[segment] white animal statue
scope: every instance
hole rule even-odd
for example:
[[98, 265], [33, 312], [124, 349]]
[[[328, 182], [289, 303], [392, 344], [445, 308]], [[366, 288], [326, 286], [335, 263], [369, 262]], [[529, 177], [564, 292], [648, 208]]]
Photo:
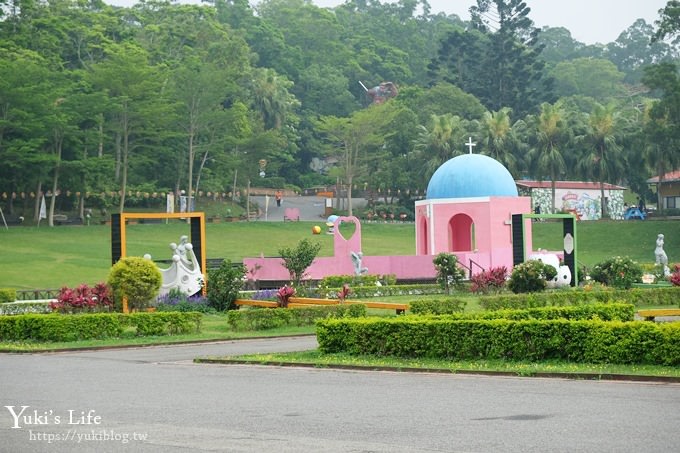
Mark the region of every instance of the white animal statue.
[[570, 285], [571, 281], [571, 271], [568, 266], [560, 266], [559, 257], [555, 254], [547, 253], [539, 251], [539, 253], [535, 253], [529, 256], [527, 260], [537, 260], [552, 266], [556, 269], [557, 273], [555, 277], [549, 281], [547, 281], [547, 288], [556, 288]]
[[[172, 258], [173, 263], [166, 269], [159, 268], [162, 275], [162, 284], [160, 290], [159, 295], [165, 295], [175, 288], [185, 294], [190, 295], [195, 294], [202, 289], [203, 276], [200, 266], [194, 253], [192, 244], [188, 242], [188, 236], [182, 236], [180, 239], [180, 245], [171, 242], [170, 247], [173, 253]], [[151, 256], [147, 254], [145, 257], [151, 260]]]

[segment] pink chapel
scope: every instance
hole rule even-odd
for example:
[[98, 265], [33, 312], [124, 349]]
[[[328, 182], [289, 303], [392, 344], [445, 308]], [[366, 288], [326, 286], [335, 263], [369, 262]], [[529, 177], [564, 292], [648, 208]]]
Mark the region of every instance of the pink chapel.
[[[444, 163], [433, 175], [428, 185], [426, 199], [415, 202], [415, 255], [401, 256], [366, 256], [362, 254], [361, 235], [361, 222], [355, 217], [338, 217], [333, 228], [334, 256], [316, 258], [308, 270], [307, 277], [314, 280], [333, 275], [346, 275], [366, 273], [374, 275], [395, 275], [398, 280], [433, 279], [436, 275], [433, 260], [436, 255], [443, 252], [455, 254], [461, 264], [474, 274], [498, 266], [513, 267], [513, 250], [511, 220], [512, 214], [531, 214], [531, 197], [519, 197], [514, 179], [504, 166], [490, 157], [476, 154], [468, 154], [455, 157]], [[286, 281], [289, 277], [280, 257], [259, 257], [255, 258], [245, 258], [243, 262], [253, 279], [263, 281]], [[338, 226], [341, 222], [353, 222], [355, 226], [353, 235], [347, 238], [342, 235]], [[525, 225], [524, 248], [531, 250], [531, 224], [528, 218]]]

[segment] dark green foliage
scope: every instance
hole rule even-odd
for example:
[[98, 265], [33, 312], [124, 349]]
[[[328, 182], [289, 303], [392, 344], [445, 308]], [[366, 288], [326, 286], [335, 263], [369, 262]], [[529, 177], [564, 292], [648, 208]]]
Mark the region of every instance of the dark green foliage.
[[409, 312], [412, 314], [432, 314], [436, 315], [441, 314], [445, 314], [462, 313], [468, 301], [454, 298], [448, 298], [446, 299], [432, 299], [414, 300], [409, 303]]
[[507, 287], [514, 293], [526, 293], [542, 291], [546, 288], [547, 281], [555, 277], [557, 271], [553, 266], [546, 264], [539, 260], [529, 260], [514, 267]]
[[325, 353], [342, 352], [359, 355], [372, 355], [406, 357], [423, 357], [454, 360], [471, 359], [546, 360], [554, 359], [587, 363], [653, 364], [673, 366], [680, 365], [680, 323], [659, 324], [648, 322], [630, 322], [591, 320], [568, 321], [563, 319], [514, 321], [505, 319], [487, 320], [457, 320], [450, 317], [433, 318], [414, 316], [406, 316], [389, 319], [370, 318], [362, 319], [330, 319], [317, 322], [317, 336], [320, 350]]
[[300, 286], [300, 281], [304, 278], [305, 272], [315, 259], [321, 247], [321, 243], [314, 243], [307, 239], [302, 239], [295, 248], [285, 247], [279, 249], [279, 254], [283, 260], [284, 267], [288, 270], [294, 287]]
[[11, 288], [0, 288], [0, 303], [4, 303], [13, 302], [16, 300], [16, 290]]
[[138, 336], [151, 335], [172, 335], [200, 331], [201, 313], [134, 313], [130, 314], [110, 313], [81, 314], [73, 315], [50, 314], [46, 315], [30, 314], [11, 316], [0, 316], [0, 341], [43, 341], [52, 342], [75, 341], [121, 337], [126, 326], [135, 327]]
[[218, 269], [208, 270], [208, 280], [207, 291], [208, 305], [218, 311], [230, 310], [234, 308], [234, 301], [238, 298], [239, 292], [243, 287], [244, 279], [246, 272], [245, 266], [241, 264], [233, 264], [228, 260], [224, 260]]
[[200, 328], [202, 317], [202, 313], [192, 312], [164, 312], [162, 313], [132, 313], [126, 318], [126, 322], [130, 325], [135, 327], [138, 336], [169, 335], [175, 335], [196, 332], [200, 332]]
[[439, 253], [433, 260], [437, 274], [437, 283], [446, 290], [447, 294], [450, 294], [451, 289], [455, 287], [460, 287], [465, 276], [465, 271], [458, 264], [457, 256], [451, 253]]
[[590, 275], [593, 280], [618, 289], [628, 289], [632, 287], [633, 283], [640, 283], [642, 280], [643, 269], [638, 263], [627, 257], [616, 256], [608, 259], [595, 265], [591, 270]]
[[605, 303], [618, 302], [631, 304], [635, 306], [664, 305], [676, 305], [680, 296], [680, 288], [635, 288], [628, 290], [587, 290], [581, 289], [539, 293], [517, 294], [506, 294], [480, 297], [479, 301], [482, 308], [486, 310], [515, 309], [536, 307], [575, 305], [589, 303]]
[[290, 309], [277, 309], [257, 308], [245, 310], [231, 311], [228, 314], [228, 323], [235, 330], [262, 330], [276, 328], [286, 326], [302, 326], [313, 325], [318, 319], [335, 318], [343, 318], [347, 317], [354, 318], [366, 316], [366, 307], [361, 304], [345, 304], [343, 305], [326, 306]]
[[107, 282], [112, 290], [117, 306], [121, 306], [123, 298], [127, 298], [128, 306], [129, 310], [139, 310], [147, 308], [150, 304], [157, 296], [162, 283], [162, 277], [160, 271], [153, 261], [140, 257], [125, 257], [118, 261], [111, 269]]

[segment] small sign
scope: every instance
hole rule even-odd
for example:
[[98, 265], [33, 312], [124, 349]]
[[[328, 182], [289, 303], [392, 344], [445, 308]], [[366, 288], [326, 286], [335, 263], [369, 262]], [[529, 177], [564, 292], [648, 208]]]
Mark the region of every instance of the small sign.
[[564, 237], [564, 249], [565, 253], [570, 254], [572, 254], [574, 250], [574, 240], [573, 236], [569, 233], [567, 233]]

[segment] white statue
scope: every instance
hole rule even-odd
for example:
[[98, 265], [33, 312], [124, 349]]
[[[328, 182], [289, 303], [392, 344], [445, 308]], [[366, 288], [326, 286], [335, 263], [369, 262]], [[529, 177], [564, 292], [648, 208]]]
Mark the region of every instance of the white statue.
[[668, 266], [668, 259], [666, 254], [663, 248], [664, 244], [664, 234], [658, 234], [656, 241], [655, 255], [656, 261], [656, 265], [662, 265], [664, 272], [664, 276], [670, 276], [670, 270]]
[[542, 262], [547, 265], [550, 265], [556, 269], [557, 273], [554, 278], [546, 282], [548, 288], [556, 288], [571, 285], [571, 271], [569, 267], [564, 265], [560, 266], [559, 262], [559, 258], [556, 254], [546, 253], [539, 249], [539, 253], [535, 253], [529, 256], [527, 260], [537, 260]]
[[355, 276], [359, 276], [368, 272], [368, 268], [364, 267], [362, 267], [362, 260], [363, 256], [362, 252], [351, 252], [351, 256], [354, 268]]
[[[188, 242], [188, 236], [181, 236], [179, 245], [171, 242], [170, 247], [173, 253], [172, 258], [173, 262], [169, 268], [165, 269], [160, 269], [162, 276], [162, 283], [159, 295], [168, 294], [171, 290], [176, 289], [187, 295], [192, 295], [201, 290], [203, 278], [200, 266], [194, 253], [192, 244]], [[151, 260], [151, 256], [147, 254], [145, 257]]]

